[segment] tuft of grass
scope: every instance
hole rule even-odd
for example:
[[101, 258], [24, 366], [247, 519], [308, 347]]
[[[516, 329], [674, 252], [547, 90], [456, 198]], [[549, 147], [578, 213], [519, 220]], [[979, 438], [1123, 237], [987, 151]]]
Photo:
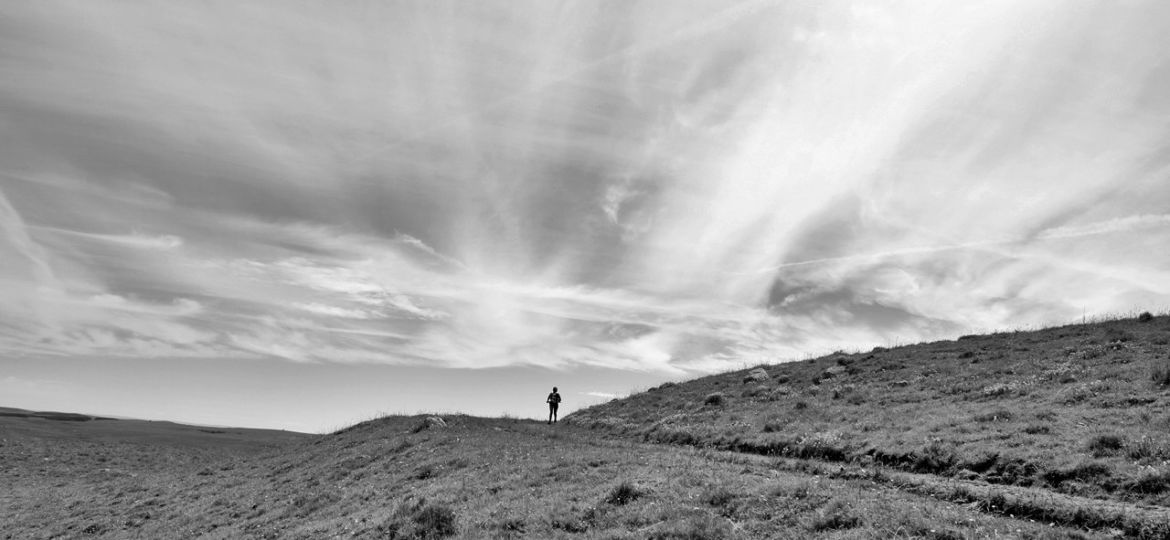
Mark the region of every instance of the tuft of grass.
[[1002, 408], [974, 416], [973, 420], [981, 423], [1003, 421], [1009, 421], [1014, 419], [1015, 415], [1012, 411]]
[[715, 392], [707, 395], [704, 399], [704, 405], [713, 406], [721, 406], [726, 404], [727, 400], [725, 396], [722, 392]]
[[1162, 387], [1170, 385], [1170, 366], [1160, 365], [1153, 370], [1151, 374], [1151, 379], [1157, 386]]
[[393, 539], [412, 540], [425, 540], [446, 538], [457, 534], [456, 517], [455, 511], [445, 504], [427, 503], [425, 498], [414, 499], [409, 497], [399, 503], [388, 521], [375, 529], [379, 536]]
[[861, 519], [852, 513], [848, 504], [840, 499], [833, 499], [822, 508], [809, 522], [807, 528], [813, 532], [820, 532], [854, 528], [861, 524]]
[[736, 511], [734, 503], [737, 495], [724, 486], [718, 486], [712, 488], [703, 495], [701, 499], [704, 503], [715, 508], [719, 509], [721, 515], [725, 517], [731, 517]]
[[1037, 435], [1046, 435], [1051, 433], [1051, 429], [1048, 425], [1038, 424], [1030, 424], [1025, 427], [1023, 431], [1028, 434]]
[[1042, 474], [1042, 478], [1050, 485], [1054, 487], [1058, 487], [1064, 482], [1070, 480], [1074, 480], [1082, 482], [1089, 482], [1110, 476], [1111, 470], [1109, 466], [1100, 462], [1084, 462], [1069, 468], [1049, 470]]
[[1103, 434], [1093, 437], [1089, 442], [1087, 447], [1094, 457], [1101, 457], [1115, 454], [1125, 447], [1125, 441], [1123, 437], [1113, 434]]
[[641, 497], [647, 493], [628, 481], [623, 481], [617, 486], [605, 497], [604, 502], [616, 506], [623, 506]]
[[1153, 314], [1147, 311], [1143, 312], [1139, 315], [1137, 320], [1140, 322], [1145, 323], [1152, 321], [1154, 318]]
[[645, 537], [651, 540], [722, 540], [731, 537], [733, 532], [730, 525], [725, 521], [706, 514], [692, 517], [684, 521], [669, 524]]

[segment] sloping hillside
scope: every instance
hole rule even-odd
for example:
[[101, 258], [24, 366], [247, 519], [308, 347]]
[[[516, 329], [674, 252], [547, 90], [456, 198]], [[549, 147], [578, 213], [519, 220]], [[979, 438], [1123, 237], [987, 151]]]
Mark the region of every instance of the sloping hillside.
[[1155, 507], [1170, 503], [1170, 318], [1144, 316], [1140, 318], [980, 336], [965, 336], [957, 340], [853, 353], [837, 353], [813, 360], [758, 367], [660, 387], [572, 414], [568, 422], [650, 441], [844, 463], [883, 465], [906, 471], [991, 484], [1028, 487], [1049, 492]]
[[631, 441], [572, 426], [503, 419], [486, 419], [447, 416], [445, 426], [433, 425], [421, 417], [391, 417], [363, 423], [335, 434], [315, 437], [260, 453], [209, 454], [184, 452], [179, 446], [135, 443], [69, 444], [60, 439], [37, 446], [37, 438], [5, 431], [0, 443], [4, 459], [0, 479], [5, 488], [0, 506], [1, 538], [43, 538], [541, 538], [604, 539], [897, 538], [1095, 538], [1109, 535], [996, 515], [984, 504], [954, 504], [891, 484], [880, 474], [780, 467], [774, 458]]
[[385, 417], [322, 436], [117, 420], [3, 409], [0, 424], [0, 538], [447, 538], [700, 539], [808, 538], [1170, 538], [1168, 406], [1170, 320], [1154, 318], [981, 336], [755, 368], [661, 387], [572, 414], [558, 426], [516, 419]]

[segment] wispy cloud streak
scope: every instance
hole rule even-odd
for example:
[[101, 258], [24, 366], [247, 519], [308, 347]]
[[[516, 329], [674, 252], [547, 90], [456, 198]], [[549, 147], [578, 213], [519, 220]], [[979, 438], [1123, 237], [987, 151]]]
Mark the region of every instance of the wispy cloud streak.
[[795, 357], [826, 350], [950, 336], [982, 329], [1071, 320], [1079, 315], [1170, 306], [1168, 205], [1170, 56], [1162, 45], [1170, 12], [1158, 2], [1103, 5], [994, 1], [959, 4], [699, 3], [486, 2], [453, 10], [446, 3], [349, 5], [45, 3], [0, 6], [0, 352], [21, 356], [71, 355], [281, 358], [296, 362], [373, 363], [481, 368], [526, 365], [569, 369], [584, 366], [678, 374]]

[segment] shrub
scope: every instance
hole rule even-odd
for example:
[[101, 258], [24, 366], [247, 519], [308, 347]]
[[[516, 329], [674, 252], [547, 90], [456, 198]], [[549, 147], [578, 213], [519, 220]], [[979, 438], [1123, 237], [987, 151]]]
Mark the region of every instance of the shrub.
[[726, 402], [726, 398], [723, 393], [719, 392], [715, 392], [710, 394], [705, 397], [704, 401], [704, 405], [715, 406], [723, 406]]
[[1147, 311], [1142, 313], [1138, 317], [1138, 321], [1144, 323], [1152, 321], [1154, 317], [1150, 312]]
[[807, 409], [810, 405], [808, 403], [802, 400], [803, 401], [797, 401], [794, 405], [794, 409], [799, 410]]
[[643, 496], [646, 493], [634, 485], [627, 481], [623, 481], [610, 492], [603, 501], [606, 503], [617, 506], [625, 505]]
[[1088, 448], [1096, 458], [1113, 454], [1125, 447], [1124, 439], [1121, 436], [1110, 434], [1094, 436], [1088, 443]]

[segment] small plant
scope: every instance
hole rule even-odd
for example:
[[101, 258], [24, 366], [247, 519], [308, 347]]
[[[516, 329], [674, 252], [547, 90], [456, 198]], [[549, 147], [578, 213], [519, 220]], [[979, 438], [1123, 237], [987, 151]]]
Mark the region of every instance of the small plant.
[[723, 406], [726, 402], [726, 398], [724, 394], [720, 392], [715, 392], [707, 395], [704, 399], [704, 405], [713, 406]]
[[623, 481], [610, 492], [603, 501], [607, 503], [616, 506], [621, 506], [629, 503], [643, 496], [645, 492], [634, 485], [627, 481]]
[[1138, 317], [1138, 322], [1146, 323], [1152, 321], [1154, 317], [1151, 312], [1146, 311], [1141, 313]]

